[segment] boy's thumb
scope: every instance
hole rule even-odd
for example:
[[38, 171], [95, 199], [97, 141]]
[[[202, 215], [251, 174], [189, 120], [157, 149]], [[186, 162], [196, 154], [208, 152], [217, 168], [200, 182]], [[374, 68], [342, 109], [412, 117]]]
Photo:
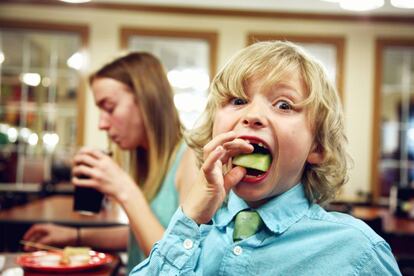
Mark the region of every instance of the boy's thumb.
[[242, 167], [238, 166], [237, 166], [233, 168], [225, 175], [224, 176], [224, 187], [226, 191], [227, 194], [229, 190], [239, 183], [246, 173], [246, 169]]

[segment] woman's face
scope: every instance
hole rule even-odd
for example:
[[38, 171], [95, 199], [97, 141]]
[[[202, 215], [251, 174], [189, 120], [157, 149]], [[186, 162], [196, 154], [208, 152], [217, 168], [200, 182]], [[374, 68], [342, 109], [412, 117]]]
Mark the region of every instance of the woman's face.
[[142, 111], [140, 110], [133, 93], [128, 86], [114, 79], [108, 78], [96, 78], [92, 84], [92, 88], [96, 104], [100, 110], [99, 123], [99, 129], [106, 131], [111, 140], [117, 144], [121, 149], [128, 150], [132, 150], [138, 147], [148, 148], [148, 144], [146, 132], [142, 118]]

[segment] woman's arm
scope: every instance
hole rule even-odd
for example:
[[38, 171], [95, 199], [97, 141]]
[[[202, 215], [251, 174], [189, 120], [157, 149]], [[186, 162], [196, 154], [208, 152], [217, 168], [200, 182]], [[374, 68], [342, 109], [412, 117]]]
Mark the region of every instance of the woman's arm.
[[[133, 232], [136, 239], [144, 253], [148, 255], [153, 244], [163, 236], [164, 229], [151, 209], [141, 190], [131, 177], [109, 157], [101, 152], [96, 150], [84, 148], [74, 158], [73, 177], [72, 181], [75, 185], [83, 187], [92, 187], [113, 198], [122, 206], [129, 219], [130, 228]], [[85, 235], [87, 241], [93, 242], [97, 241], [92, 233], [82, 231], [81, 235]], [[78, 178], [79, 174], [89, 176], [86, 178]], [[109, 239], [105, 238], [100, 241], [113, 242]], [[123, 236], [127, 238], [126, 232]]]
[[191, 186], [197, 178], [198, 172], [199, 170], [196, 165], [197, 161], [194, 153], [191, 149], [187, 149], [184, 153], [181, 161], [177, 170], [175, 181], [177, 190], [179, 194], [180, 206], [184, 201], [186, 196], [191, 188]]
[[141, 190], [134, 184], [134, 186], [130, 186], [129, 191], [124, 193], [118, 200], [128, 217], [130, 227], [142, 251], [148, 256], [154, 243], [161, 239], [165, 230], [151, 209]]
[[100, 249], [113, 251], [117, 251], [126, 250], [127, 248], [129, 232], [129, 226], [116, 226], [118, 227], [113, 227], [85, 228], [79, 228], [79, 234], [78, 232], [80, 245], [84, 245], [89, 246], [95, 249]]
[[[24, 240], [38, 243], [51, 245], [60, 247], [69, 246], [80, 246], [80, 245], [92, 247], [93, 249], [110, 250], [126, 250], [128, 239], [128, 227], [126, 226], [90, 228], [81, 228], [62, 226], [54, 224], [35, 224], [25, 233], [23, 238]], [[25, 246], [25, 250], [31, 250], [30, 246]]]
[[[155, 242], [159, 241], [163, 236], [165, 229], [151, 210], [140, 189], [131, 187], [129, 192], [125, 193], [121, 201], [121, 204], [126, 212], [130, 221], [130, 226], [140, 247], [148, 256]], [[195, 157], [192, 151], [188, 149], [183, 155], [176, 173], [175, 184], [179, 193], [180, 202], [182, 202], [184, 197], [188, 192], [197, 175], [198, 171], [196, 166]]]
[[[151, 249], [154, 243], [161, 239], [165, 230], [151, 209], [150, 206], [141, 190], [131, 177], [115, 163], [112, 159], [98, 151], [84, 149], [83, 152], [77, 155], [74, 160], [75, 166], [73, 170], [74, 175], [87, 175], [90, 179], [82, 179], [75, 177], [72, 181], [75, 185], [93, 187], [114, 198], [122, 207], [125, 211], [129, 219], [129, 225], [140, 247], [146, 255], [149, 255]], [[175, 180], [184, 183], [176, 184], [177, 189], [179, 190], [180, 196], [186, 194], [186, 189], [190, 186], [192, 173], [188, 173], [185, 177], [176, 177]], [[192, 153], [185, 153], [186, 158], [182, 159], [188, 168], [184, 171], [189, 172], [196, 171], [194, 162], [191, 167], [190, 162], [192, 157]]]

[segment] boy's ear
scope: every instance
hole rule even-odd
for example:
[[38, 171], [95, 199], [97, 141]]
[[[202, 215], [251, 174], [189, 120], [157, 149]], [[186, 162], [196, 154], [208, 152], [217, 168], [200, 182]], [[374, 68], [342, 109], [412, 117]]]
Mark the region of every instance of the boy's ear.
[[323, 162], [324, 156], [323, 151], [320, 146], [314, 144], [311, 151], [309, 153], [307, 158], [307, 162], [311, 164], [319, 164]]

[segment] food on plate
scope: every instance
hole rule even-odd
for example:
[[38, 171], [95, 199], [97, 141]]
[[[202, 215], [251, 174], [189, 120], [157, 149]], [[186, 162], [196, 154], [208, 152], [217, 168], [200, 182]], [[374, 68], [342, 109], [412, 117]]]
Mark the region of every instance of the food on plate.
[[53, 252], [41, 251], [37, 251], [33, 253], [32, 254], [34, 263], [44, 266], [57, 266], [59, 265], [62, 258], [60, 254]]
[[60, 262], [61, 264], [70, 265], [80, 265], [89, 263], [90, 259], [90, 254], [91, 248], [87, 247], [72, 247], [68, 246], [63, 249], [63, 253]]
[[[71, 272], [81, 271], [101, 266], [112, 262], [113, 258], [111, 255], [100, 252], [96, 252], [92, 250], [89, 251], [89, 256], [84, 254], [87, 253], [83, 249], [79, 251], [75, 248], [75, 252], [71, 249], [67, 250], [69, 254], [76, 253], [76, 255], [71, 255], [69, 258], [70, 264], [61, 264], [64, 249], [59, 250], [51, 250], [49, 251], [41, 250], [29, 253], [19, 255], [16, 259], [17, 264], [25, 269], [47, 272], [60, 273], [52, 275], [72, 275]], [[36, 273], [36, 275], [50, 275], [47, 273]], [[84, 262], [89, 259], [88, 263]]]

